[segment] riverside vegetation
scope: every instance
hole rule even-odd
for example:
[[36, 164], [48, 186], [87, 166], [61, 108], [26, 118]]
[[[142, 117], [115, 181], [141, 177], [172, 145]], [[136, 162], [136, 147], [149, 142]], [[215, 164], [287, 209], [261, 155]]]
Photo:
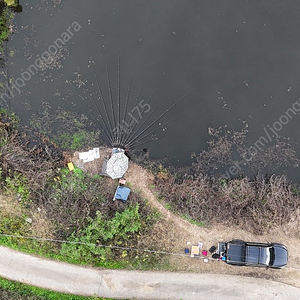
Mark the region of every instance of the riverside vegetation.
[[[5, 234], [27, 236], [35, 236], [57, 240], [64, 240], [77, 243], [56, 243], [31, 239], [24, 239], [1, 236], [0, 244], [33, 253], [37, 253], [74, 263], [87, 264], [115, 268], [127, 267], [142, 268], [154, 267], [162, 256], [109, 248], [110, 246], [127, 247], [136, 247], [143, 238], [151, 229], [153, 224], [159, 219], [159, 215], [151, 209], [145, 200], [132, 191], [130, 203], [123, 203], [112, 200], [116, 185], [110, 180], [97, 175], [92, 176], [77, 168], [71, 173], [64, 165], [64, 158], [61, 149], [41, 134], [37, 134], [25, 128], [21, 129], [17, 117], [5, 110], [1, 110], [0, 137], [0, 158], [1, 176], [0, 181], [2, 193], [1, 205], [7, 208], [0, 211], [0, 233]], [[99, 243], [109, 247], [98, 247]], [[153, 244], [147, 246], [153, 249]]]
[[[132, 192], [129, 203], [111, 201], [116, 185], [112, 180], [98, 175], [92, 176], [77, 168], [71, 173], [65, 166], [63, 149], [71, 151], [74, 135], [68, 133], [80, 133], [83, 137], [90, 136], [95, 138], [94, 142], [101, 143], [97, 132], [90, 131], [86, 117], [62, 110], [53, 114], [46, 110], [49, 118], [43, 118], [43, 114], [34, 116], [30, 128], [22, 127], [17, 116], [1, 108], [0, 137], [0, 208], [0, 244], [19, 250], [72, 263], [114, 268], [155, 269], [174, 270], [182, 265], [182, 257], [179, 263], [171, 256], [161, 254], [158, 250], [180, 251], [183, 240], [178, 244], [172, 228], [175, 224], [166, 222], [165, 218], [153, 209], [141, 195], [149, 195], [142, 192]], [[157, 191], [157, 197], [168, 208], [193, 224], [209, 227], [220, 224], [242, 228], [257, 233], [267, 232], [275, 223], [286, 224], [295, 214], [295, 210], [299, 205], [299, 191], [297, 185], [292, 184], [284, 177], [277, 176], [265, 177], [261, 176], [254, 180], [243, 177], [232, 179], [224, 179], [221, 174], [209, 175], [208, 170], [199, 172], [204, 164], [194, 163], [191, 167], [167, 169], [161, 162], [154, 162], [144, 157], [132, 156], [133, 160], [151, 171], [155, 178], [150, 188]], [[202, 163], [205, 158], [210, 160], [213, 166], [219, 166], [214, 160], [226, 162], [216, 148], [209, 157], [210, 148], [219, 145], [218, 140], [210, 143], [209, 148], [197, 155], [197, 159]], [[69, 139], [62, 149], [57, 138], [60, 134], [66, 132]], [[47, 120], [54, 121], [59, 128], [54, 130], [55, 126], [47, 127]], [[128, 248], [135, 248], [153, 250], [153, 254]], [[40, 240], [24, 238], [34, 236], [41, 237], [53, 240]], [[85, 138], [78, 143], [79, 149], [84, 149]], [[226, 155], [231, 164], [236, 156]], [[5, 236], [6, 234], [19, 236], [23, 238]], [[134, 169], [138, 173], [140, 168], [135, 165]], [[60, 242], [54, 240], [64, 240], [72, 243]], [[292, 156], [291, 161], [296, 163], [296, 158]], [[112, 248], [110, 246], [127, 248]], [[4, 295], [9, 291], [3, 291]]]
[[[21, 6], [17, 3], [20, 1], [16, 0], [0, 0], [0, 53], [4, 52], [3, 51], [3, 46], [2, 44], [6, 41], [7, 41], [12, 31], [11, 29], [12, 21], [14, 18], [14, 12], [19, 10], [17, 8]], [[3, 58], [1, 54], [1, 56], [1, 61]]]
[[[85, 150], [90, 147], [103, 142], [99, 140], [100, 132], [94, 129], [87, 116], [60, 109], [52, 115], [48, 103], [42, 103], [43, 114], [32, 119], [29, 127], [21, 127], [18, 117], [4, 109], [0, 110], [0, 234], [4, 234], [30, 237], [35, 236], [55, 240], [64, 240], [77, 243], [56, 242], [0, 236], [0, 243], [16, 249], [78, 264], [87, 264], [111, 268], [119, 268], [156, 269], [168, 267], [168, 257], [157, 253], [148, 253], [110, 248], [110, 246], [122, 247], [145, 248], [155, 251], [163, 249], [165, 241], [158, 243], [150, 243], [153, 226], [161, 221], [161, 216], [137, 193], [132, 192], [129, 203], [111, 202], [116, 185], [109, 180], [100, 176], [92, 176], [77, 168], [72, 172], [65, 168], [64, 151]], [[299, 161], [289, 141], [281, 138], [257, 153], [249, 162], [241, 158], [245, 148], [246, 131], [236, 132], [221, 128], [209, 130], [213, 138], [208, 142], [208, 149], [193, 155], [195, 161], [191, 166], [179, 168], [170, 167], [160, 161], [156, 162], [139, 157], [132, 158], [155, 174], [155, 189], [160, 200], [171, 210], [190, 222], [202, 226], [213, 226], [215, 223], [239, 227], [257, 234], [267, 233], [273, 225], [284, 225], [292, 219], [300, 204], [300, 190], [297, 184], [289, 182], [288, 178], [284, 176], [258, 174], [250, 179], [242, 173], [227, 179], [223, 175], [229, 167], [238, 165], [255, 172], [267, 166], [270, 170], [286, 166], [297, 166]], [[4, 299], [86, 299], [82, 297], [62, 295], [34, 288], [30, 288], [3, 280], [0, 283], [0, 295]], [[6, 7], [1, 14], [1, 43], [7, 39], [10, 33], [9, 25], [13, 17], [13, 12]], [[107, 245], [107, 249], [97, 245]]]
[[[0, 240], [1, 244], [26, 251], [75, 263], [88, 264], [112, 268], [160, 268], [168, 264], [168, 258], [160, 254], [109, 248], [111, 246], [149, 249], [155, 251], [163, 249], [165, 241], [160, 244], [151, 242], [151, 234], [155, 223], [160, 222], [160, 217], [138, 193], [132, 192], [129, 202], [124, 204], [112, 199], [116, 185], [109, 179], [98, 175], [92, 176], [77, 168], [71, 173], [65, 166], [63, 151], [77, 150], [100, 143], [98, 131], [90, 131], [91, 125], [86, 117], [60, 109], [52, 115], [48, 106], [44, 104], [42, 114], [34, 116], [31, 122], [31, 129], [19, 126], [19, 120], [14, 114], [2, 109], [0, 128], [1, 205], [7, 208], [0, 211], [0, 233], [27, 236], [36, 236], [58, 240], [65, 240], [77, 243], [63, 243], [1, 236]], [[235, 163], [233, 151], [242, 151], [241, 140], [245, 139], [245, 133], [234, 132], [222, 134], [221, 130], [212, 131], [214, 140], [210, 141], [208, 149], [195, 156], [197, 161], [190, 167], [165, 169], [161, 163], [156, 163], [141, 157], [132, 157], [155, 175], [155, 186], [158, 196], [168, 208], [193, 223], [202, 226], [210, 226], [217, 223], [232, 226], [236, 226], [258, 234], [266, 232], [274, 225], [283, 225], [290, 221], [300, 204], [300, 193], [297, 185], [290, 183], [285, 176], [266, 176], [258, 175], [251, 180], [245, 177], [226, 179], [216, 173], [212, 176], [208, 166], [217, 171], [219, 166]], [[297, 159], [287, 143], [280, 150], [290, 154], [290, 164], [297, 164]], [[278, 158], [283, 155], [276, 146]], [[99, 243], [108, 247], [98, 247]], [[58, 129], [54, 130], [54, 122]]]
[[[257, 153], [249, 160], [244, 160], [243, 155], [247, 150], [246, 136], [247, 132], [246, 127], [240, 131], [228, 130], [226, 126], [215, 129], [210, 128], [209, 132], [212, 137], [208, 144], [208, 149], [202, 151], [198, 154], [193, 154], [194, 162], [191, 166], [175, 168], [170, 166], [165, 168], [162, 164], [154, 164], [150, 161], [142, 162], [144, 166], [156, 174], [155, 179], [155, 188], [162, 202], [171, 210], [189, 221], [202, 226], [211, 226], [215, 224], [221, 224], [229, 226], [237, 226], [247, 231], [257, 234], [268, 233], [272, 227], [284, 225], [291, 221], [296, 215], [297, 210], [300, 206], [300, 191], [299, 184], [290, 182], [286, 176], [272, 174], [276, 170], [281, 170], [285, 167], [299, 167], [299, 161], [291, 141], [282, 137], [276, 139]], [[243, 173], [231, 178], [223, 175], [229, 168], [237, 165], [242, 166], [244, 170], [255, 175], [251, 179]], [[261, 170], [268, 170], [272, 175], [264, 175]]]

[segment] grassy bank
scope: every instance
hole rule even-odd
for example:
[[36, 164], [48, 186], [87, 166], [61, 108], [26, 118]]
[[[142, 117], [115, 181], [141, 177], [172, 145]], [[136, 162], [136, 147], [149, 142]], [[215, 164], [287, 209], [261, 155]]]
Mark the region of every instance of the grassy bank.
[[[155, 245], [151, 244], [151, 239], [146, 238], [151, 232], [153, 225], [158, 221], [159, 216], [137, 192], [132, 191], [128, 202], [112, 201], [117, 183], [107, 178], [97, 175], [91, 175], [78, 168], [71, 171], [66, 167], [63, 152], [59, 145], [52, 142], [43, 133], [36, 133], [19, 127], [18, 118], [2, 109], [0, 128], [0, 163], [1, 171], [0, 184], [1, 190], [0, 203], [3, 208], [0, 213], [0, 243], [14, 249], [76, 264], [86, 264], [108, 268], [129, 268], [146, 269], [158, 267], [163, 256], [131, 249], [138, 248], [156, 250]], [[45, 240], [19, 237], [40, 237]], [[146, 245], [145, 240], [149, 241]]]
[[4, 51], [3, 50], [3, 43], [8, 40], [9, 37], [12, 32], [12, 22], [14, 18], [15, 15], [14, 11], [15, 9], [18, 5], [18, 1], [14, 0], [0, 0], [0, 52]]

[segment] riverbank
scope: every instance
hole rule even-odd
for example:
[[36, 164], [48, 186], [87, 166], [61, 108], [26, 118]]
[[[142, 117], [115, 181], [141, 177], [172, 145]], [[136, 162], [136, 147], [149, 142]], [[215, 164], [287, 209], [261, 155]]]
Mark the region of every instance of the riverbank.
[[215, 245], [220, 241], [224, 241], [234, 239], [243, 239], [248, 241], [265, 242], [281, 242], [287, 246], [289, 251], [289, 262], [287, 267], [282, 270], [277, 270], [243, 267], [233, 267], [218, 261], [210, 260], [208, 264], [201, 259], [194, 259], [189, 257], [171, 256], [169, 262], [171, 270], [178, 271], [185, 271], [201, 273], [209, 273], [228, 274], [269, 279], [293, 285], [300, 288], [300, 261], [298, 251], [300, 244], [298, 229], [300, 225], [299, 211], [295, 213], [295, 218], [290, 222], [284, 226], [274, 226], [268, 233], [257, 235], [241, 229], [236, 226], [227, 226], [220, 224], [211, 224], [206, 227], [201, 227], [191, 223], [174, 214], [158, 201], [153, 189], [154, 180], [154, 176], [136, 164], [130, 164], [127, 176], [128, 181], [132, 184], [133, 188], [140, 190], [142, 194], [164, 217], [163, 221], [156, 225], [156, 233], [152, 237], [158, 245], [164, 245], [165, 250], [182, 253], [187, 242], [197, 245], [201, 241], [205, 249], [209, 249], [210, 246]]
[[[188, 222], [179, 211], [172, 211], [166, 195], [162, 197], [156, 184], [157, 180], [172, 180], [172, 175], [159, 165], [156, 171], [151, 172], [131, 161], [126, 176], [127, 182], [132, 191], [129, 200], [125, 203], [111, 200], [118, 182], [98, 175], [100, 167], [97, 160], [88, 164], [88, 172], [77, 168], [72, 172], [65, 167], [66, 161], [59, 149], [48, 140], [40, 137], [39, 147], [30, 148], [24, 147], [24, 139], [31, 135], [21, 138], [15, 126], [18, 121], [7, 123], [3, 118], [1, 128], [1, 182], [2, 192], [6, 194], [1, 197], [1, 220], [0, 229], [2, 234], [20, 236], [16, 237], [1, 236], [0, 243], [16, 249], [78, 264], [85, 264], [110, 268], [144, 269], [227, 274], [270, 279], [300, 287], [300, 261], [297, 255], [299, 247], [299, 211], [294, 212], [289, 222], [282, 224], [272, 224], [267, 231], [257, 234], [233, 224]], [[288, 267], [283, 270], [269, 270], [254, 268], [236, 268], [211, 259], [207, 262], [183, 254], [188, 242], [193, 246], [203, 242], [203, 248], [207, 250], [218, 242], [237, 238], [260, 242], [272, 241], [286, 244], [290, 254]], [[42, 237], [44, 240], [20, 238], [29, 236]], [[72, 154], [67, 160], [72, 159]]]

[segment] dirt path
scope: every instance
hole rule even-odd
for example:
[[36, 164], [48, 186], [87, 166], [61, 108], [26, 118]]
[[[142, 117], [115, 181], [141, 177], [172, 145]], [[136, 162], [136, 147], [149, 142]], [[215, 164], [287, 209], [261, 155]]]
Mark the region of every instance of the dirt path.
[[246, 231], [236, 228], [217, 225], [209, 228], [205, 228], [194, 225], [173, 214], [164, 207], [157, 199], [150, 186], [153, 184], [153, 178], [151, 174], [136, 164], [131, 163], [126, 175], [126, 179], [131, 183], [134, 190], [139, 190], [145, 199], [146, 199], [165, 217], [164, 225], [157, 229], [158, 234], [167, 226], [167, 229], [164, 237], [166, 245], [166, 250], [173, 252], [183, 252], [187, 242], [197, 245], [201, 241], [205, 249], [209, 249], [213, 245], [217, 245], [217, 242], [240, 238], [248, 241], [267, 242], [280, 242], [286, 245], [289, 251], [289, 262], [287, 267], [282, 270], [277, 270], [243, 267], [235, 267], [227, 265], [221, 262], [209, 260], [209, 263], [205, 263], [200, 259], [194, 259], [187, 257], [171, 257], [171, 262], [174, 266], [174, 270], [179, 271], [207, 272], [212, 273], [228, 274], [271, 279], [276, 281], [290, 284], [300, 288], [300, 258], [299, 254], [300, 244], [299, 234], [300, 222], [299, 214], [291, 223], [282, 228], [275, 228], [268, 235], [256, 236]]
[[212, 260], [205, 264], [202, 259], [179, 256], [170, 256], [170, 264], [173, 272], [147, 272], [123, 270], [101, 270], [94, 268], [86, 268], [40, 258], [22, 253], [0, 246], [0, 276], [10, 279], [58, 291], [82, 295], [96, 295], [102, 297], [136, 299], [235, 299], [300, 299], [300, 259], [298, 255], [299, 241], [296, 234], [300, 223], [298, 218], [283, 228], [278, 228], [268, 235], [258, 237], [240, 229], [221, 226], [215, 226], [211, 228], [204, 228], [193, 225], [168, 211], [157, 199], [151, 188], [153, 178], [148, 172], [135, 164], [131, 163], [126, 178], [131, 183], [133, 189], [138, 190], [150, 204], [158, 210], [164, 218], [153, 227], [153, 234], [149, 238], [162, 250], [182, 253], [187, 241], [196, 244], [201, 241], [206, 249], [220, 241], [236, 238], [259, 241], [275, 241], [282, 242], [288, 246], [290, 257], [288, 268], [281, 270], [268, 270], [256, 268], [234, 267], [218, 261]]
[[40, 258], [19, 252], [0, 246], [0, 276], [13, 280], [57, 291], [80, 295], [106, 297], [117, 299], [170, 299], [184, 299], [193, 300], [212, 299], [217, 300], [221, 299], [240, 300], [251, 299], [255, 300], [260, 299], [270, 300], [275, 298], [279, 300], [298, 300], [300, 294], [299, 289], [291, 286], [266, 280], [228, 275], [217, 275], [164, 272], [148, 272], [121, 270], [101, 270], [82, 267]]

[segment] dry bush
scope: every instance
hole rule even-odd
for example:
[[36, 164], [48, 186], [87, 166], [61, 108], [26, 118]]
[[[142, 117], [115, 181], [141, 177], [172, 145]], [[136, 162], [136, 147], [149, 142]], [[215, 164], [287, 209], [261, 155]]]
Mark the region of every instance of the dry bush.
[[87, 225], [88, 217], [94, 218], [98, 210], [105, 219], [110, 219], [114, 217], [117, 212], [121, 213], [130, 205], [140, 204], [139, 211], [141, 218], [146, 220], [151, 212], [150, 208], [145, 205], [140, 196], [132, 191], [130, 195], [130, 201], [124, 203], [120, 201], [112, 201], [115, 192], [116, 186], [111, 180], [104, 178], [93, 177], [88, 174], [83, 173], [81, 178], [79, 184], [84, 184], [84, 187], [72, 188], [73, 184], [77, 184], [76, 178], [73, 173], [69, 173], [65, 179], [68, 184], [61, 184], [60, 182], [52, 183], [43, 191], [41, 191], [41, 195], [36, 201], [36, 205], [43, 207], [46, 212], [49, 219], [55, 224], [56, 230], [55, 235], [61, 238], [66, 238], [73, 232], [79, 232]]
[[[27, 178], [32, 190], [39, 189], [45, 185], [49, 177], [52, 176], [56, 169], [63, 166], [64, 160], [61, 151], [52, 144], [47, 142], [47, 140], [37, 135], [24, 136], [20, 135], [18, 131], [8, 128], [3, 127], [0, 128], [1, 136], [1, 148], [0, 165], [2, 170], [2, 174], [4, 178], [8, 176], [13, 176], [15, 172], [19, 172]], [[29, 138], [31, 142], [31, 146], [29, 143]], [[36, 140], [34, 143], [33, 136]]]
[[13, 123], [0, 123], [0, 157], [1, 179], [2, 186], [7, 186], [7, 178], [11, 182], [11, 186], [15, 185], [16, 191], [21, 186], [27, 191], [26, 198], [22, 204], [30, 208], [34, 211], [42, 211], [44, 218], [50, 221], [53, 226], [53, 235], [59, 238], [66, 238], [73, 232], [77, 232], [84, 228], [87, 223], [88, 217], [94, 218], [98, 210], [103, 216], [108, 219], [112, 218], [116, 212], [122, 212], [130, 205], [140, 204], [139, 211], [141, 218], [146, 225], [150, 227], [151, 219], [149, 216], [152, 212], [138, 194], [131, 192], [129, 203], [124, 203], [112, 200], [116, 187], [115, 182], [107, 178], [102, 178], [99, 176], [92, 176], [78, 169], [73, 172], [69, 172], [66, 168], [62, 168], [65, 164], [64, 158], [61, 150], [41, 135], [33, 133], [28, 129], [22, 128], [22, 131], [18, 131], [13, 124]]
[[[236, 225], [256, 233], [261, 233], [269, 230], [274, 224], [278, 225], [287, 224], [300, 204], [300, 198], [298, 194], [298, 188], [292, 185], [285, 176], [277, 176], [273, 175], [268, 177], [257, 176], [250, 180], [245, 174], [261, 172], [263, 170], [272, 170], [282, 167], [291, 166], [296, 167], [300, 164], [290, 140], [281, 137], [267, 144], [248, 159], [242, 157], [249, 149], [250, 144], [246, 145], [247, 123], [242, 131], [227, 130], [226, 126], [215, 129], [209, 128], [209, 132], [212, 138], [208, 143], [208, 149], [193, 155], [195, 161], [191, 167], [171, 168], [172, 178], [156, 176], [156, 186], [165, 202], [169, 203], [170, 208], [197, 221], [209, 224], [218, 223], [229, 225]], [[224, 179], [224, 171], [237, 164], [240, 168], [238, 177]]]
[[204, 222], [208, 224], [220, 223], [226, 225], [237, 225], [244, 229], [257, 233], [267, 232], [274, 224], [281, 225], [289, 222], [294, 211], [300, 207], [300, 197], [292, 192], [292, 186], [284, 176], [276, 176], [274, 175], [268, 178], [264, 177], [257, 177], [251, 181], [246, 178], [242, 178], [229, 181], [214, 181], [206, 177], [194, 180], [188, 179], [179, 184], [173, 181], [175, 180], [156, 178], [156, 186], [161, 195], [164, 197], [164, 201], [168, 203], [177, 211], [199, 222]]

